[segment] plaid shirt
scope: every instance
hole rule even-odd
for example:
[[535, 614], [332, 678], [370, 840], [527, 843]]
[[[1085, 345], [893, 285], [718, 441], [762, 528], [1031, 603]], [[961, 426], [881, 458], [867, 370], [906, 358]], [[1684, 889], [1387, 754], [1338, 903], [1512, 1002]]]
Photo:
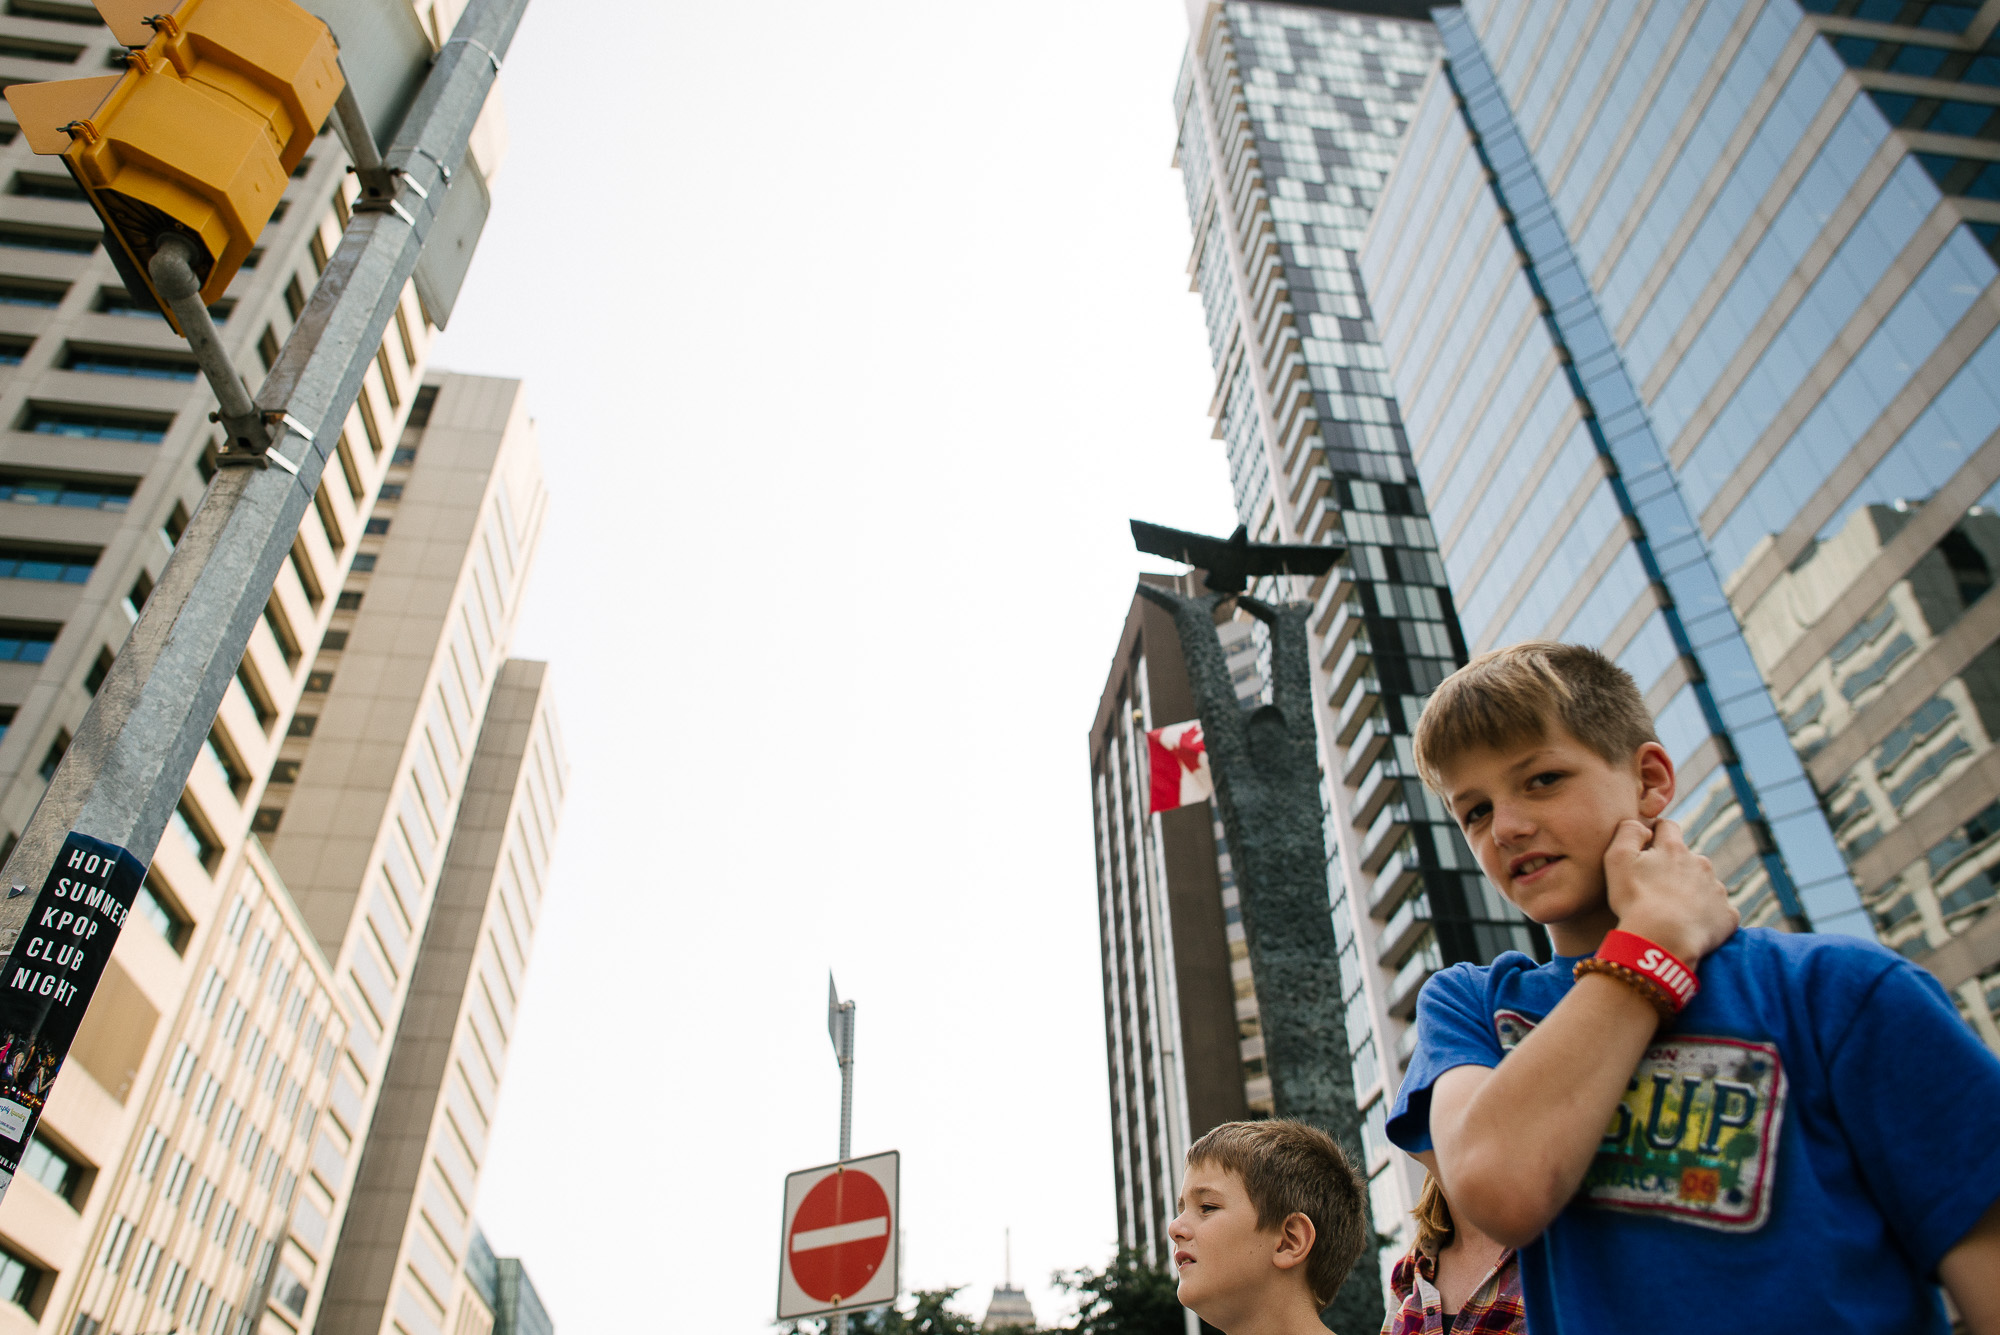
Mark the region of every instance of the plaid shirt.
[[[1391, 1291], [1400, 1306], [1388, 1314], [1380, 1335], [1440, 1335], [1444, 1329], [1442, 1298], [1435, 1286], [1436, 1252], [1414, 1249], [1395, 1264], [1391, 1277]], [[1515, 1250], [1508, 1249], [1457, 1312], [1451, 1330], [1453, 1335], [1484, 1335], [1495, 1332], [1526, 1332], [1524, 1300]]]

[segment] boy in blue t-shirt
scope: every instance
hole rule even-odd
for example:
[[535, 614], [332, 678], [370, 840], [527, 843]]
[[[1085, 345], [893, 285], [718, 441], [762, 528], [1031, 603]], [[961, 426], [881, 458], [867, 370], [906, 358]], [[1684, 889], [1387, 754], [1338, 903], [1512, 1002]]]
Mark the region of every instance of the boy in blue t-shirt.
[[1414, 739], [1419, 773], [1447, 801], [1486, 873], [1514, 905], [1548, 929], [1557, 957], [1545, 966], [1512, 951], [1488, 966], [1455, 965], [1429, 980], [1419, 1000], [1417, 1048], [1387, 1124], [1389, 1138], [1427, 1163], [1463, 1215], [1495, 1239], [1518, 1247], [1532, 1332], [1799, 1330], [1945, 1333], [1940, 1281], [1975, 1335], [2000, 1335], [2000, 1062], [1974, 1037], [1933, 977], [1881, 946], [1846, 937], [1738, 929], [1723, 887], [1663, 814], [1674, 798], [1675, 774], [1630, 676], [1591, 649], [1537, 641], [1482, 655], [1443, 684], [1427, 706]]

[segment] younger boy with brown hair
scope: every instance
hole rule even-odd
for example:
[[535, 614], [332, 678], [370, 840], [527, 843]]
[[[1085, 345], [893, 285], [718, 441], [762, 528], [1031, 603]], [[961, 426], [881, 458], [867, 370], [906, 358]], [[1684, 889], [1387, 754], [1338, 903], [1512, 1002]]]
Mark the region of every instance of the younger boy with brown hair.
[[1206, 1133], [1188, 1149], [1178, 1215], [1169, 1225], [1180, 1302], [1226, 1335], [1326, 1335], [1320, 1317], [1365, 1248], [1369, 1229], [1366, 1185], [1331, 1136], [1302, 1122], [1273, 1120], [1225, 1123]]
[[1439, 687], [1418, 725], [1414, 751], [1423, 780], [1447, 802], [1485, 872], [1512, 903], [1548, 929], [1556, 958], [1544, 966], [1513, 952], [1486, 966], [1454, 965], [1428, 982], [1419, 1000], [1417, 1048], [1387, 1124], [1388, 1135], [1437, 1174], [1457, 1214], [1520, 1253], [1529, 1328], [1538, 1334], [1683, 1330], [1946, 1331], [1939, 1279], [1976, 1335], [2000, 1335], [2000, 1067], [1926, 972], [1874, 943], [1841, 936], [1742, 930], [1712, 869], [1662, 816], [1675, 799], [1675, 773], [1630, 676], [1590, 648], [1536, 641], [1482, 655]]

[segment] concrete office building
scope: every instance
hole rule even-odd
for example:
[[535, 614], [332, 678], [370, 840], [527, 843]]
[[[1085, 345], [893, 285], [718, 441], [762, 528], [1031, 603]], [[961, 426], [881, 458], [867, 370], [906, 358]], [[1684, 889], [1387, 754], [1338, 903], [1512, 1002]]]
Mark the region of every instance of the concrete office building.
[[[1271, 1114], [1271, 1095], [1227, 842], [1211, 802], [1150, 814], [1148, 731], [1195, 718], [1193, 696], [1173, 619], [1155, 604], [1134, 596], [1090, 734], [1093, 807], [1115, 1181], [1120, 1242], [1165, 1266], [1172, 1253], [1166, 1234], [1187, 1144], [1221, 1122]], [[1235, 620], [1220, 628], [1240, 700], [1249, 708], [1258, 704], [1263, 684], [1247, 624]], [[1194, 581], [1143, 575], [1143, 579], [1193, 594]]]
[[[491, 736], [553, 735], [521, 721], [523, 668], [503, 665], [508, 631], [543, 501], [516, 386], [455, 378], [423, 385], [434, 330], [414, 292], [406, 291], [178, 809], [0, 1216], [0, 1331], [164, 1330], [233, 1335], [313, 1326], [378, 1105], [409, 1127], [415, 1098], [384, 1087], [405, 1008], [421, 1038], [450, 1029], [465, 1008], [426, 983], [432, 889], [462, 918], [494, 832], [478, 824], [456, 839], [459, 793], [470, 790], [468, 816], [490, 823], [498, 799], [481, 794], [490, 697], [499, 710]], [[204, 491], [213, 402], [166, 322], [127, 295], [98, 244], [98, 223], [61, 171], [3, 125], [0, 132], [0, 724], [0, 844], [22, 828]], [[253, 381], [274, 356], [341, 233], [354, 189], [330, 134], [313, 146], [253, 256], [216, 310], [230, 354]], [[11, 0], [0, 20], [0, 78], [38, 81], [103, 71], [123, 56], [91, 7], [57, 0]], [[478, 608], [490, 637], [449, 722], [461, 751], [448, 750], [425, 701], [451, 648], [450, 615]], [[409, 872], [393, 886], [402, 938], [390, 932], [369, 867], [407, 837]], [[413, 409], [467, 438], [427, 459], [397, 446]], [[476, 164], [490, 175], [503, 145], [492, 117], [474, 138]], [[471, 969], [484, 979], [518, 963], [479, 946]], [[447, 0], [418, 14], [434, 40], [456, 17]]]
[[541, 666], [504, 657], [546, 511], [535, 441], [518, 382], [445, 374], [424, 384], [369, 525], [375, 536], [350, 574], [342, 600], [347, 608], [313, 664], [303, 705], [258, 815], [273, 859], [336, 974], [352, 1021], [334, 1095], [356, 1103], [361, 1145], [349, 1210], [338, 1234], [316, 1330], [432, 1335], [449, 1327], [455, 1273], [464, 1262], [478, 1182], [528, 952], [539, 913], [567, 770]]
[[1287, 5], [1190, 3], [1191, 43], [1177, 92], [1178, 152], [1195, 244], [1188, 269], [1204, 304], [1216, 374], [1215, 428], [1227, 451], [1238, 514], [1260, 540], [1347, 544], [1351, 557], [1325, 581], [1269, 580], [1263, 597], [1311, 600], [1315, 694], [1329, 824], [1329, 883], [1377, 1229], [1405, 1234], [1416, 1180], [1382, 1135], [1383, 1115], [1409, 1049], [1416, 991], [1435, 968], [1458, 961], [1486, 962], [1507, 948], [1546, 952], [1545, 940], [1486, 884], [1446, 811], [1413, 775], [1409, 737], [1423, 698], [1464, 660], [1465, 645], [1355, 260], [1382, 184], [1438, 56], [1439, 42], [1424, 4]]
[[1987, 1040], [2000, 1045], [2000, 918], [1989, 918], [2000, 807], [1995, 678], [2000, 600], [1991, 599], [2000, 472], [2000, 297], [1988, 248], [2000, 233], [1999, 154], [1984, 129], [2000, 99], [2000, 58], [1988, 49], [1997, 15], [1956, 4], [1838, 4], [1809, 15], [1793, 0], [1479, 3], [1440, 13], [1445, 69], [1428, 87], [1360, 258], [1470, 649], [1546, 635], [1599, 644], [1638, 677], [1682, 774], [1676, 815], [1730, 883], [1748, 920], [1872, 934], [1936, 969]]

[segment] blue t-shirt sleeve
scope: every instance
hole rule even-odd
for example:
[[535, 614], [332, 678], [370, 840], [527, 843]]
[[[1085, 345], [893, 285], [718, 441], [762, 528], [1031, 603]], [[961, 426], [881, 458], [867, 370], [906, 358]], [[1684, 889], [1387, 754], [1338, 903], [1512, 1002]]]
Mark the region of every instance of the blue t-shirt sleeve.
[[2000, 1197], [2000, 1138], [1995, 1135], [1994, 1109], [2000, 1108], [2000, 1060], [1971, 1031], [1934, 977], [1911, 964], [1899, 962], [1881, 974], [1853, 1012], [1844, 1033], [1834, 1035], [1828, 1070], [1836, 1112], [1868, 1186], [1894, 1233], [1925, 1273], [1933, 1273], [1939, 1261]]
[[1433, 976], [1420, 991], [1416, 1015], [1417, 1035], [1416, 1048], [1387, 1120], [1386, 1131], [1391, 1141], [1411, 1154], [1432, 1148], [1428, 1119], [1431, 1088], [1442, 1073], [1464, 1064], [1495, 1068], [1503, 1056], [1488, 1003], [1488, 969], [1458, 964]]

